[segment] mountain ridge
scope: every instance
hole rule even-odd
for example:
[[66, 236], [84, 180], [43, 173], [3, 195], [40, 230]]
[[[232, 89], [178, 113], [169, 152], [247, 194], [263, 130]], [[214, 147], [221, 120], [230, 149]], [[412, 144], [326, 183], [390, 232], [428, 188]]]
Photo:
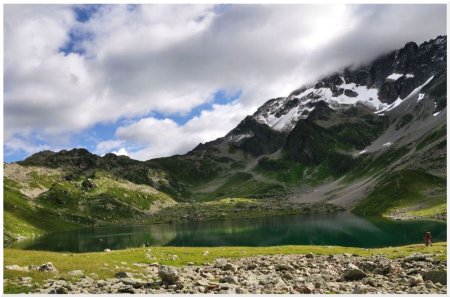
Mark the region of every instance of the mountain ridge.
[[[90, 205], [84, 198], [78, 201], [87, 209], [82, 220], [101, 223], [108, 212], [102, 209], [103, 217], [93, 217], [90, 207], [101, 208], [102, 198], [124, 213], [145, 217], [145, 212], [124, 208], [123, 201], [146, 207], [158, 200], [165, 207], [158, 216], [180, 216], [185, 220], [202, 218], [207, 210], [213, 214], [226, 204], [218, 203], [227, 199], [247, 199], [265, 208], [257, 215], [274, 214], [270, 207], [311, 204], [322, 210], [348, 209], [363, 215], [377, 215], [408, 214], [418, 209], [434, 208], [445, 204], [446, 156], [446, 81], [446, 36], [440, 36], [420, 45], [409, 43], [402, 48], [375, 59], [372, 63], [330, 74], [309, 85], [295, 90], [287, 97], [280, 97], [268, 100], [252, 115], [248, 115], [233, 129], [221, 138], [198, 145], [186, 154], [141, 161], [109, 153], [103, 156], [94, 155], [85, 149], [64, 150], [59, 152], [44, 151], [37, 153], [15, 164], [29, 168], [43, 167], [61, 170], [59, 181], [35, 175], [49, 184], [37, 198], [24, 197], [20, 198], [44, 208], [50, 204], [58, 210], [58, 203], [67, 203], [63, 197], [96, 197], [98, 204]], [[155, 200], [151, 197], [151, 203], [142, 198], [143, 193], [127, 193], [119, 199], [113, 193], [84, 188], [83, 183], [89, 185], [89, 179], [94, 183], [115, 185], [122, 189], [127, 182], [148, 187], [162, 194]], [[8, 191], [20, 193], [19, 180], [8, 180]], [[250, 214], [256, 209], [239, 206]], [[208, 203], [216, 203], [213, 211]], [[408, 189], [408, 185], [414, 185], [414, 191]], [[191, 215], [182, 214], [188, 208]], [[442, 217], [442, 213], [432, 215]]]

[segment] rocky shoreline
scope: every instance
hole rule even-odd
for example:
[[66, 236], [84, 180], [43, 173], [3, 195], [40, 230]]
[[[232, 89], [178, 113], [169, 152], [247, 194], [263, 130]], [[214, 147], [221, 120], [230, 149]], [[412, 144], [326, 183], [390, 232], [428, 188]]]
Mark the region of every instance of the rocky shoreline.
[[133, 263], [134, 266], [144, 267], [143, 272], [135, 273], [130, 268], [116, 273], [114, 278], [101, 279], [94, 273], [87, 275], [81, 270], [74, 270], [64, 275], [58, 273], [57, 269], [50, 262], [39, 266], [22, 267], [15, 265], [5, 268], [17, 270], [23, 269], [27, 270], [32, 269], [48, 274], [48, 279], [38, 289], [34, 288], [32, 277], [22, 277], [16, 280], [5, 280], [5, 284], [33, 287], [31, 293], [47, 294], [52, 293], [139, 293], [143, 294], [182, 293], [207, 293], [211, 294], [222, 293], [234, 294], [309, 293], [319, 294], [338, 293], [355, 293], [359, 294], [372, 293], [447, 294], [446, 261], [435, 259], [426, 254], [414, 254], [403, 258], [391, 259], [379, 255], [366, 257], [348, 254], [323, 256], [307, 254], [305, 255], [288, 255], [260, 256], [235, 259], [217, 259], [212, 263], [197, 266], [192, 263], [181, 267], [164, 266], [157, 263]]

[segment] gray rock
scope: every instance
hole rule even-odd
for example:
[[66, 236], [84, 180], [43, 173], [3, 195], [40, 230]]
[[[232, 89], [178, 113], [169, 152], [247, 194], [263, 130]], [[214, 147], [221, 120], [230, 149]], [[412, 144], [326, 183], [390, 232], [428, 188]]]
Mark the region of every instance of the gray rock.
[[367, 293], [367, 287], [360, 283], [357, 283], [354, 288], [353, 290], [353, 294], [363, 294]]
[[67, 273], [67, 274], [71, 276], [80, 276], [84, 275], [84, 274], [82, 270], [74, 270]]
[[224, 259], [220, 258], [218, 259], [216, 259], [214, 263], [214, 267], [220, 268], [224, 268], [228, 263], [229, 262]]
[[126, 272], [120, 271], [122, 272], [117, 272], [115, 275], [115, 277], [120, 279], [123, 278], [133, 278], [133, 274], [128, 272]]
[[56, 290], [56, 294], [68, 294], [68, 289], [64, 287], [57, 287]]
[[237, 290], [235, 290], [237, 294], [249, 294], [249, 291], [243, 288], [239, 287], [237, 288], [235, 289]]
[[293, 267], [288, 264], [279, 264], [275, 266], [275, 270], [280, 271], [291, 271], [296, 270]]
[[48, 272], [55, 273], [59, 272], [57, 270], [51, 262], [46, 262], [48, 263], [43, 264], [39, 267], [39, 271], [44, 272]]
[[121, 286], [118, 290], [119, 293], [129, 293], [134, 294], [135, 292], [135, 288], [134, 290], [133, 286], [129, 285], [123, 285], [125, 286]]
[[357, 268], [348, 268], [343, 274], [341, 278], [347, 281], [351, 281], [360, 280], [368, 276], [361, 270]]
[[199, 280], [197, 280], [196, 283], [197, 286], [207, 287], [209, 284], [209, 282], [205, 280], [201, 279]]
[[430, 258], [432, 262], [432, 260], [428, 254], [415, 253], [415, 254], [408, 256], [403, 259], [404, 262], [421, 261], [430, 261]]
[[225, 271], [231, 271], [235, 272], [237, 270], [236, 266], [230, 263], [227, 263], [222, 269]]
[[276, 282], [273, 286], [273, 288], [277, 291], [282, 291], [287, 292], [289, 289], [284, 281], [280, 278], [279, 277], [278, 282]]
[[447, 285], [447, 273], [448, 272], [444, 271], [432, 270], [434, 271], [429, 271], [424, 273], [423, 276], [423, 280], [429, 280], [433, 282], [434, 283], [439, 283], [443, 285]]
[[309, 253], [304, 256], [309, 259], [314, 259], [315, 257], [315, 255], [311, 253]]
[[146, 283], [146, 282], [140, 279], [128, 278], [123, 278], [122, 277], [121, 282], [126, 285], [130, 285], [134, 287], [132, 288], [139, 288], [143, 287]]
[[105, 252], [111, 252], [111, 249], [108, 249], [108, 248], [103, 251]]
[[30, 270], [29, 269], [28, 267], [23, 267], [16, 265], [8, 265], [10, 266], [5, 266], [5, 269], [8, 270], [18, 271], [22, 271], [26, 272]]
[[30, 265], [29, 267], [28, 265], [28, 269], [31, 271], [39, 271], [40, 266], [36, 265]]
[[409, 279], [409, 284], [411, 287], [416, 286], [424, 282], [423, 281], [423, 280], [421, 275], [414, 275], [416, 276], [411, 276]]
[[21, 277], [18, 279], [22, 282], [21, 283], [25, 284], [26, 283], [31, 283], [32, 279], [31, 277]]
[[165, 266], [161, 265], [158, 270], [158, 274], [161, 278], [164, 283], [173, 284], [179, 279], [178, 270], [173, 267]]
[[297, 291], [304, 294], [310, 294], [314, 293], [315, 288], [314, 284], [310, 283], [311, 282], [307, 282], [301, 285], [297, 288]]
[[226, 276], [219, 279], [220, 284], [221, 283], [228, 283], [237, 284], [238, 282], [238, 278], [234, 276]]

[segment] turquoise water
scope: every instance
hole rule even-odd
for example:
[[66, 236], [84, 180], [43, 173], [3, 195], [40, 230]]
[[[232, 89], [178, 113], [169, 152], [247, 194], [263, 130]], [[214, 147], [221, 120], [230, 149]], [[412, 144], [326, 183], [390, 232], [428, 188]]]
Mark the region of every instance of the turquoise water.
[[215, 222], [196, 222], [174, 225], [166, 224], [142, 226], [120, 226], [91, 228], [52, 233], [38, 238], [16, 242], [10, 247], [24, 249], [75, 252], [81, 252], [102, 251], [107, 248], [114, 250], [141, 246], [145, 243], [156, 246], [265, 246], [288, 245], [332, 245], [362, 247], [376, 247], [397, 246], [422, 242], [422, 235], [424, 230], [430, 231], [433, 237], [433, 241], [446, 241], [446, 223], [435, 221], [392, 221], [379, 218], [361, 218], [348, 213], [277, 217]]

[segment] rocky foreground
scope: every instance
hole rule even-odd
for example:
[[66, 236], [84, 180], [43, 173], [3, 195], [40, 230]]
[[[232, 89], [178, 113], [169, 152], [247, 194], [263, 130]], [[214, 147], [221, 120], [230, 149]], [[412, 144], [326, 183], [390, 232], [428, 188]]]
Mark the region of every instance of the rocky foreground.
[[[380, 256], [363, 257], [347, 254], [341, 255], [319, 256], [308, 254], [305, 255], [283, 255], [250, 257], [232, 260], [218, 259], [213, 263], [199, 266], [189, 265], [182, 267], [163, 266], [156, 263], [150, 264], [134, 263], [135, 266], [145, 266], [144, 273], [133, 273], [122, 271], [115, 274], [115, 278], [97, 279], [95, 274], [86, 275], [80, 270], [70, 271], [65, 278], [57, 274], [57, 269], [50, 262], [41, 266], [19, 267], [6, 266], [6, 269], [34, 269], [50, 275], [41, 288], [34, 290], [34, 293], [181, 293], [230, 293], [234, 294], [257, 293], [355, 293], [359, 294], [368, 293], [430, 293], [447, 294], [446, 261], [437, 260], [426, 254], [414, 254], [405, 258], [391, 259]], [[32, 277], [22, 277], [16, 285], [31, 285]]]

